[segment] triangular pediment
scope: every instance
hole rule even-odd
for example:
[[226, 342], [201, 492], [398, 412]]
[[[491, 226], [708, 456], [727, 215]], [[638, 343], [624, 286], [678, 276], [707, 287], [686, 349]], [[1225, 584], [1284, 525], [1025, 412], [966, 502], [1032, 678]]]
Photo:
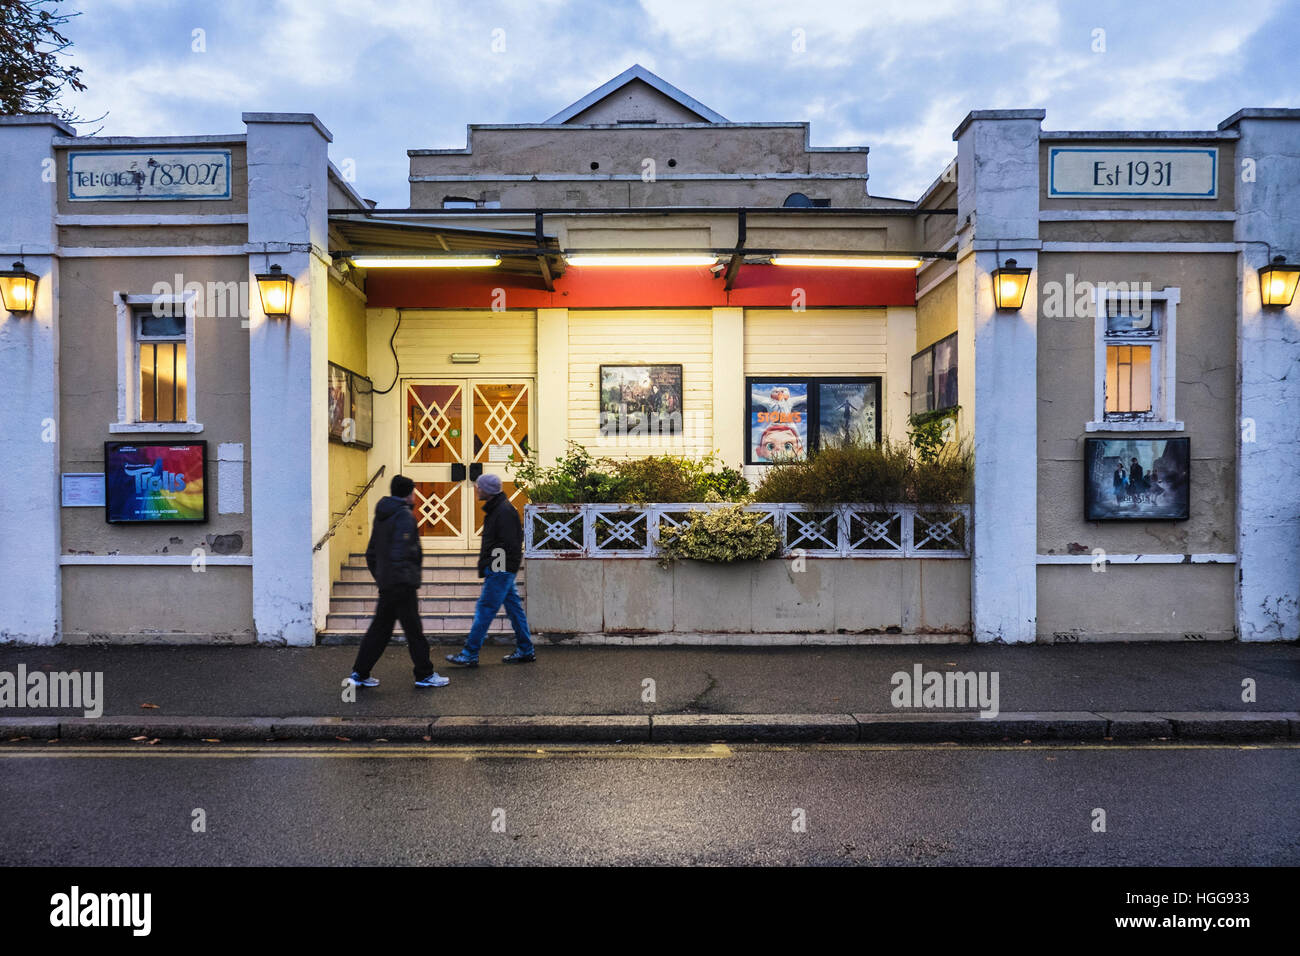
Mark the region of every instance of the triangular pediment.
[[725, 118], [638, 64], [584, 96], [547, 120], [546, 124], [573, 125], [696, 123], [728, 122]]

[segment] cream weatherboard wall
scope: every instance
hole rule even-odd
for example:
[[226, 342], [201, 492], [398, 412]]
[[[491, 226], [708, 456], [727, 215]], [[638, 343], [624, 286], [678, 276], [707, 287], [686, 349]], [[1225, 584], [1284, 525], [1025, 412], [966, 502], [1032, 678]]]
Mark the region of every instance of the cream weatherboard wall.
[[[570, 311], [568, 317], [569, 392], [568, 403], [568, 438], [588, 448], [593, 454], [621, 457], [655, 454], [707, 455], [715, 449], [713, 429], [713, 311], [706, 309], [689, 310], [646, 310]], [[651, 436], [600, 437], [599, 430], [599, 371], [601, 364], [682, 364], [684, 434], [680, 438]]]

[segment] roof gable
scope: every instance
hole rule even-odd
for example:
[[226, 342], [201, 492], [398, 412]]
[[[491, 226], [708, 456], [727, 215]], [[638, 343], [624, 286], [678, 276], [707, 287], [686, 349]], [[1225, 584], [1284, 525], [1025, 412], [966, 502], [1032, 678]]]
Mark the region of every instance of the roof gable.
[[726, 123], [727, 119], [638, 64], [630, 68], [546, 120], [545, 124], [611, 124], [619, 122], [645, 123], [656, 122], [693, 122]]

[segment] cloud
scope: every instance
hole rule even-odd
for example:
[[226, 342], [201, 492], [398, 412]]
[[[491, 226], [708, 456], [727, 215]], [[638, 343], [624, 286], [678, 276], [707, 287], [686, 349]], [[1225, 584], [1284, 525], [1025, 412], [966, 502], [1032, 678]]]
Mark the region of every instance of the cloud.
[[[971, 108], [1043, 107], [1048, 128], [1209, 128], [1241, 106], [1296, 104], [1300, 81], [1291, 65], [1300, 43], [1296, 0], [1261, 0], [1235, 7], [1208, 0], [1163, 3], [990, 0], [804, 0], [753, 0], [737, 6], [697, 0], [514, 0], [476, 3], [385, 0], [202, 0], [163, 5], [151, 0], [97, 0], [68, 27], [74, 62], [83, 67], [89, 90], [68, 101], [86, 117], [108, 112], [104, 135], [239, 132], [242, 110], [314, 111], [336, 136], [330, 155], [357, 163], [359, 191], [390, 207], [408, 204], [406, 148], [463, 146], [469, 123], [540, 122], [637, 61], [733, 121], [811, 121], [814, 145], [869, 145], [872, 194], [916, 197], [954, 154], [951, 131]], [[1097, 29], [1104, 30], [1105, 52], [1094, 51]], [[195, 30], [202, 30], [205, 52], [194, 51]]]

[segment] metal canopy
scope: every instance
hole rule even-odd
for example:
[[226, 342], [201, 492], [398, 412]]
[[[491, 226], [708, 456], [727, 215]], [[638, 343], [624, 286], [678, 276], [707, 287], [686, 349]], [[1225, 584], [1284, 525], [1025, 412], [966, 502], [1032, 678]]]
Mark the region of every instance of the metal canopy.
[[494, 230], [477, 227], [463, 227], [405, 222], [366, 220], [337, 216], [330, 219], [330, 250], [335, 256], [370, 254], [406, 255], [417, 254], [479, 254], [503, 256], [498, 270], [516, 274], [542, 277], [549, 285], [550, 277], [564, 273], [564, 265], [556, 237], [543, 234], [539, 223], [535, 231]]

